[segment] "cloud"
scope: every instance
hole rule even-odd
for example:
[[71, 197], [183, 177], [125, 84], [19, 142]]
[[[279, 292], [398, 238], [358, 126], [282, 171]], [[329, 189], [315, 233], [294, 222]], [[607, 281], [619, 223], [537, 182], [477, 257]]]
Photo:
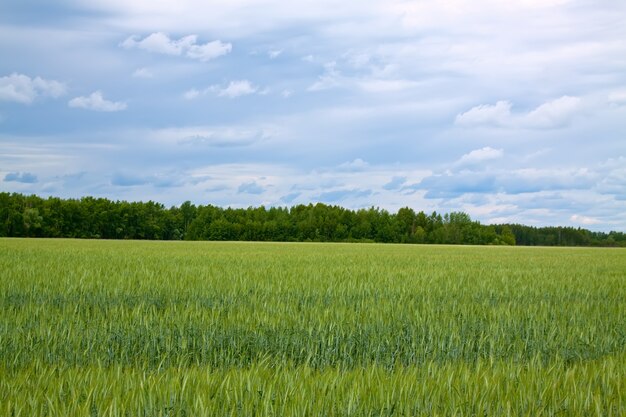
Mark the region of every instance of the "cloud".
[[314, 199], [318, 200], [322, 202], [332, 203], [339, 202], [346, 199], [351, 198], [351, 199], [362, 198], [372, 195], [372, 190], [366, 189], [339, 189], [341, 190], [336, 190], [324, 192], [320, 194]]
[[[271, 137], [272, 133], [266, 130], [252, 129], [219, 128], [213, 129], [199, 129], [194, 133], [188, 135], [178, 140], [179, 144], [184, 145], [222, 147], [240, 147], [247, 146], [264, 139]], [[188, 132], [193, 132], [193, 129], [184, 129], [179, 131], [182, 135]]]
[[246, 146], [254, 143], [257, 138], [255, 135], [247, 136], [236, 136], [222, 135], [209, 133], [205, 135], [197, 135], [185, 137], [178, 142], [182, 145], [204, 146], [219, 147], [235, 147]]
[[262, 186], [257, 183], [253, 181], [252, 182], [242, 183], [238, 188], [238, 193], [257, 194], [262, 194], [265, 190]]
[[205, 93], [193, 88], [187, 91], [183, 94], [183, 98], [187, 100], [192, 100], [198, 97], [202, 94]]
[[487, 104], [474, 107], [467, 111], [456, 116], [455, 124], [462, 126], [493, 125], [498, 126], [506, 125], [511, 117], [511, 111], [512, 104], [507, 101], [499, 101], [494, 105], [489, 105]]
[[465, 173], [463, 175], [443, 174], [438, 174], [425, 178], [417, 184], [406, 187], [418, 190], [426, 190], [425, 198], [430, 199], [441, 199], [454, 198], [469, 193], [480, 193], [497, 192], [496, 177], [492, 175], [488, 175], [472, 173], [473, 174]]
[[37, 183], [38, 181], [37, 176], [27, 172], [20, 173], [20, 172], [7, 173], [3, 180], [6, 182], [16, 182], [30, 184]]
[[199, 60], [205, 62], [230, 53], [232, 49], [232, 45], [229, 43], [224, 43], [218, 40], [201, 45], [191, 45], [187, 51], [186, 55], [190, 58]]
[[53, 80], [48, 80], [38, 77], [34, 78], [21, 74], [13, 73], [8, 76], [0, 77], [0, 101], [11, 101], [23, 104], [30, 104], [41, 96], [47, 96], [55, 98], [59, 97], [65, 94], [66, 88], [63, 83]]
[[151, 146], [164, 147], [170, 149], [170, 145], [178, 145], [178, 149], [184, 149], [181, 147], [222, 147], [222, 148], [247, 146], [279, 136], [282, 133], [279, 127], [272, 125], [254, 125], [248, 126], [227, 125], [223, 126], [192, 126], [172, 128], [167, 128], [143, 131], [133, 133], [133, 137], [139, 135], [147, 139]]
[[580, 108], [581, 101], [578, 97], [562, 96], [561, 98], [545, 103], [541, 105], [523, 117], [522, 124], [530, 127], [543, 128], [550, 128], [563, 126], [568, 123], [570, 119]]
[[239, 81], [231, 81], [227, 87], [223, 88], [216, 86], [218, 95], [223, 97], [234, 98], [247, 95], [253, 94], [257, 92], [258, 88], [254, 86], [247, 80], [243, 80]]
[[597, 173], [583, 168], [579, 169], [553, 169], [525, 168], [523, 169], [497, 171], [492, 174], [498, 175], [496, 182], [498, 191], [513, 194], [534, 193], [544, 191], [577, 190], [590, 190], [595, 186], [599, 176]]
[[571, 221], [578, 224], [587, 225], [591, 225], [600, 224], [603, 222], [593, 217], [582, 216], [584, 215], [573, 214], [570, 218]]
[[504, 153], [502, 149], [495, 149], [487, 146], [480, 149], [473, 150], [469, 153], [465, 154], [457, 161], [456, 166], [470, 166], [474, 165], [479, 164], [486, 161], [498, 159], [502, 157]]
[[408, 177], [402, 176], [394, 176], [389, 182], [383, 185], [383, 189], [391, 191], [392, 190], [396, 190], [400, 189], [402, 185], [406, 182], [407, 178]]
[[476, 106], [467, 111], [456, 116], [455, 125], [470, 127], [479, 126], [492, 126], [510, 128], [545, 128], [549, 129], [561, 127], [569, 123], [572, 118], [581, 108], [581, 99], [577, 97], [563, 96], [562, 97], [549, 101], [526, 113], [515, 114], [511, 112], [512, 104], [508, 101], [499, 101], [494, 105], [487, 104]]
[[384, 93], [401, 92], [415, 87], [419, 85], [419, 83], [411, 80], [399, 79], [390, 79], [368, 78], [363, 78], [356, 81], [357, 86], [363, 91], [369, 93]]
[[191, 35], [185, 36], [177, 40], [172, 40], [167, 34], [160, 32], [156, 32], [147, 36], [143, 39], [137, 36], [130, 36], [119, 45], [126, 49], [141, 49], [151, 52], [175, 56], [184, 56], [204, 62], [211, 60], [231, 52], [233, 46], [229, 43], [224, 43], [219, 40], [209, 42], [202, 44], [197, 44], [197, 35]]
[[294, 193], [290, 193], [281, 197], [280, 200], [283, 203], [288, 204], [292, 203], [295, 199], [299, 197], [302, 194], [299, 192], [292, 192]]
[[151, 179], [145, 177], [122, 173], [115, 173], [111, 180], [111, 184], [117, 186], [121, 186], [125, 187], [143, 185], [151, 183]]
[[620, 157], [616, 158], [611, 158], [601, 165], [600, 170], [603, 177], [601, 181], [599, 181], [597, 187], [599, 192], [606, 195], [611, 195], [618, 200], [626, 200], [626, 157]]
[[511, 195], [560, 190], [589, 190], [594, 187], [598, 178], [598, 174], [584, 169], [574, 170], [560, 169], [516, 169], [512, 170], [474, 171], [448, 172], [434, 175], [424, 178], [421, 182], [406, 187], [407, 189], [420, 190], [426, 190], [425, 197], [437, 199], [444, 198], [455, 198], [465, 194], [507, 194]]
[[[348, 58], [348, 62], [343, 61], [339, 63], [335, 61], [328, 62], [324, 66], [324, 72], [318, 76], [317, 80], [307, 88], [307, 91], [314, 92], [340, 88], [348, 89], [361, 92], [368, 94], [389, 94], [406, 92], [420, 85], [419, 82], [409, 79], [396, 77], [393, 73], [387, 74], [388, 67], [380, 68], [372, 64], [368, 65], [369, 61], [360, 61], [353, 58]], [[343, 66], [341, 71], [338, 69], [341, 64]]]
[[136, 78], [153, 78], [153, 75], [151, 71], [146, 68], [138, 68], [133, 72], [132, 76]]
[[268, 55], [270, 59], [274, 59], [281, 55], [283, 51], [281, 50], [277, 50], [276, 49], [268, 51]]
[[169, 38], [169, 36], [161, 32], [156, 32], [147, 36], [142, 40], [137, 36], [134, 35], [129, 37], [119, 45], [126, 49], [131, 49], [135, 48], [157, 53], [172, 55], [180, 55], [193, 44], [195, 44], [197, 39], [197, 35], [192, 35], [186, 36], [176, 41]]
[[183, 98], [187, 100], [193, 100], [201, 96], [208, 94], [215, 94], [220, 97], [235, 98], [257, 93], [263, 95], [267, 94], [269, 91], [268, 89], [258, 90], [260, 89], [247, 80], [241, 80], [237, 81], [232, 81], [226, 86], [216, 85], [212, 85], [203, 90], [198, 90], [194, 88], [187, 91], [183, 94]]
[[324, 64], [324, 73], [318, 77], [317, 81], [310, 85], [307, 89], [307, 91], [316, 92], [330, 89], [338, 87], [343, 84], [341, 74], [336, 69], [336, 63], [335, 61]]
[[187, 178], [179, 172], [170, 172], [162, 174], [150, 175], [144, 175], [125, 172], [115, 172], [111, 178], [111, 185], [122, 187], [138, 187], [150, 185], [159, 188], [163, 188], [178, 187], [186, 184], [187, 182], [191, 183], [194, 181]]
[[365, 161], [360, 158], [357, 158], [352, 161], [346, 162], [343, 163], [338, 166], [339, 170], [344, 171], [360, 171], [365, 169], [368, 168], [369, 164]]
[[610, 103], [619, 105], [626, 104], [626, 90], [617, 90], [619, 91], [614, 91], [609, 94], [608, 99]]
[[100, 91], [96, 91], [90, 95], [73, 98], [68, 103], [69, 107], [76, 108], [80, 108], [97, 111], [108, 112], [115, 112], [124, 110], [127, 108], [127, 104], [123, 102], [113, 102], [105, 99]]

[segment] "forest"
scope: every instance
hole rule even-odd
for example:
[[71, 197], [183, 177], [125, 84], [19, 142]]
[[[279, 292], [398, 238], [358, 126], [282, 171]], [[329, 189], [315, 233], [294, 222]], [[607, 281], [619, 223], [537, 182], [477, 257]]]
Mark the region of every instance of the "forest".
[[114, 201], [103, 198], [85, 197], [79, 199], [43, 198], [35, 195], [1, 192], [0, 197], [0, 237], [30, 237], [108, 239], [252, 241], [343, 242], [360, 242], [547, 246], [591, 246], [626, 247], [626, 232], [598, 232], [569, 227], [534, 227], [516, 224], [484, 225], [462, 212], [441, 213], [433, 212], [429, 214], [406, 207], [394, 213], [376, 207], [354, 210], [320, 203], [288, 207], [274, 207], [224, 208], [211, 205], [195, 205], [188, 201], [169, 208], [154, 201], [142, 202]]

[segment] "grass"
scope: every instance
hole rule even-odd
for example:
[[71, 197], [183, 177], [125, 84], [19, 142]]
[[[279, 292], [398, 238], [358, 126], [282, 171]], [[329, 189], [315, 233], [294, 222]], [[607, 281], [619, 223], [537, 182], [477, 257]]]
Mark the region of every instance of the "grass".
[[0, 239], [0, 416], [200, 416], [437, 415], [626, 416], [626, 260], [626, 251], [606, 249], [473, 247], [395, 245], [97, 241]]

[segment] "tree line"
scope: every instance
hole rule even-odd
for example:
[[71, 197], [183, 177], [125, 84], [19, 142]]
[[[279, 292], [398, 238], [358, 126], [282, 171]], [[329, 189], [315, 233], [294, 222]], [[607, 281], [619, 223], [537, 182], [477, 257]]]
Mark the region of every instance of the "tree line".
[[266, 241], [365, 242], [496, 245], [589, 246], [626, 246], [626, 234], [621, 232], [593, 232], [585, 229], [566, 227], [531, 227], [517, 224], [483, 225], [462, 211], [443, 214], [435, 212], [430, 214], [407, 207], [399, 209], [396, 213], [374, 207], [356, 210], [321, 203], [286, 207], [274, 207], [224, 208], [211, 205], [195, 205], [188, 201], [180, 205], [167, 208], [162, 204], [151, 201], [145, 202], [114, 201], [103, 198], [85, 197], [80, 199], [42, 198], [38, 196], [1, 192], [0, 197], [0, 237], [54, 237], [108, 239], [195, 240]]

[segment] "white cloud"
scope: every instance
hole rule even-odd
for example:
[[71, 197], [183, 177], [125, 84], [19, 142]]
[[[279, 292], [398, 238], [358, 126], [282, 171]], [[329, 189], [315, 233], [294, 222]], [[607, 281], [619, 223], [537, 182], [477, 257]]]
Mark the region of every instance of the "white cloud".
[[136, 78], [153, 78], [153, 75], [151, 71], [146, 68], [138, 68], [133, 72], [132, 76]]
[[352, 161], [346, 162], [343, 163], [339, 165], [339, 169], [341, 170], [354, 171], [359, 171], [368, 168], [369, 164], [365, 161], [360, 158], [357, 158]]
[[499, 101], [494, 105], [488, 105], [488, 104], [476, 106], [465, 112], [458, 115], [455, 120], [455, 124], [463, 126], [491, 125], [500, 126], [509, 123], [511, 115], [511, 111], [512, 104], [507, 101]]
[[190, 89], [183, 94], [183, 97], [187, 100], [192, 100], [198, 97], [202, 94], [202, 92], [196, 89]]
[[227, 86], [223, 88], [219, 86], [212, 86], [211, 89], [217, 92], [218, 96], [233, 98], [253, 94], [258, 91], [258, 88], [250, 83], [248, 80], [241, 80], [239, 81], [231, 81]]
[[570, 217], [571, 221], [578, 224], [589, 225], [601, 224], [603, 222], [595, 218], [576, 214], [575, 214]]
[[242, 96], [254, 94], [267, 95], [270, 91], [268, 88], [260, 89], [247, 80], [240, 80], [236, 81], [231, 81], [227, 86], [213, 85], [203, 90], [200, 90], [193, 88], [183, 93], [183, 97], [187, 100], [192, 100], [207, 94], [215, 94], [221, 97], [236, 98]]
[[283, 51], [284, 50], [277, 50], [276, 49], [268, 51], [268, 55], [270, 59], [274, 59], [281, 55]]
[[373, 57], [368, 53], [359, 52], [361, 53], [351, 53], [347, 54], [348, 61], [353, 67], [358, 68], [365, 68], [369, 66]]
[[508, 101], [499, 101], [494, 105], [485, 104], [474, 107], [467, 111], [456, 116], [455, 124], [461, 126], [493, 126], [511, 128], [554, 128], [561, 127], [569, 123], [572, 118], [581, 108], [581, 99], [577, 97], [572, 97], [567, 95], [544, 103], [532, 110], [526, 113], [515, 114], [511, 112], [512, 104]]
[[127, 108], [127, 104], [123, 102], [113, 102], [105, 99], [100, 91], [96, 91], [90, 95], [73, 98], [68, 103], [69, 107], [77, 108], [81, 108], [89, 110], [108, 112], [113, 112], [125, 110]]
[[336, 62], [332, 61], [334, 62], [329, 62], [324, 65], [324, 73], [318, 77], [317, 81], [308, 87], [308, 91], [314, 92], [319, 91], [325, 90], [337, 87], [341, 85], [341, 75], [336, 69]]
[[504, 153], [502, 149], [496, 149], [489, 147], [483, 147], [483, 148], [474, 150], [462, 156], [456, 164], [463, 165], [470, 165], [490, 160], [498, 159], [502, 157]]
[[226, 148], [231, 147], [244, 147], [261, 141], [265, 141], [281, 135], [281, 131], [279, 127], [272, 125], [257, 125], [247, 126], [192, 126], [133, 132], [133, 136], [140, 136], [145, 138], [152, 144], [159, 143], [160, 146], [166, 146], [174, 144], [183, 146], [216, 147]]
[[186, 55], [190, 58], [199, 60], [205, 62], [221, 56], [230, 53], [232, 49], [232, 45], [229, 43], [224, 43], [218, 40], [199, 45], [191, 45], [187, 51]]
[[384, 93], [404, 91], [415, 87], [419, 84], [415, 81], [400, 79], [385, 79], [367, 78], [357, 81], [357, 84], [362, 91], [373, 93]]
[[320, 75], [316, 81], [308, 87], [308, 91], [313, 92], [327, 90], [340, 87], [347, 88], [368, 93], [392, 93], [405, 91], [417, 87], [419, 83], [415, 81], [407, 79], [390, 78], [384, 70], [380, 71], [374, 67], [367, 67], [368, 73], [347, 76], [337, 69], [338, 65], [335, 61], [324, 64], [324, 73]]
[[197, 39], [197, 35], [188, 35], [176, 41], [169, 38], [169, 36], [161, 32], [157, 32], [149, 35], [142, 40], [138, 37], [133, 35], [120, 44], [124, 49], [129, 49], [137, 48], [152, 52], [171, 55], [181, 55], [185, 49], [194, 44]]
[[248, 146], [261, 141], [266, 140], [272, 137], [273, 133], [272, 128], [262, 128], [258, 129], [246, 128], [217, 128], [207, 129], [199, 128], [193, 129], [180, 129], [180, 138], [177, 143], [184, 145], [222, 147], [239, 147]]
[[126, 49], [142, 49], [151, 52], [177, 56], [185, 55], [190, 58], [205, 62], [229, 53], [232, 49], [231, 43], [224, 43], [219, 40], [212, 41], [204, 44], [197, 44], [197, 35], [189, 35], [176, 40], [171, 39], [167, 34], [160, 32], [155, 32], [142, 39], [136, 36], [129, 37], [119, 45]]
[[578, 97], [562, 96], [560, 98], [544, 103], [523, 117], [520, 124], [531, 127], [548, 128], [561, 126], [567, 123], [570, 119], [580, 108], [581, 101]]
[[626, 90], [621, 90], [619, 91], [614, 91], [610, 93], [608, 97], [608, 101], [613, 104], [619, 104], [617, 105], [626, 104]]
[[61, 96], [66, 93], [66, 88], [63, 83], [53, 80], [47, 80], [39, 77], [33, 78], [22, 74], [14, 73], [8, 76], [0, 77], [0, 101], [11, 101], [26, 104], [30, 104], [40, 96], [48, 96], [56, 98]]

